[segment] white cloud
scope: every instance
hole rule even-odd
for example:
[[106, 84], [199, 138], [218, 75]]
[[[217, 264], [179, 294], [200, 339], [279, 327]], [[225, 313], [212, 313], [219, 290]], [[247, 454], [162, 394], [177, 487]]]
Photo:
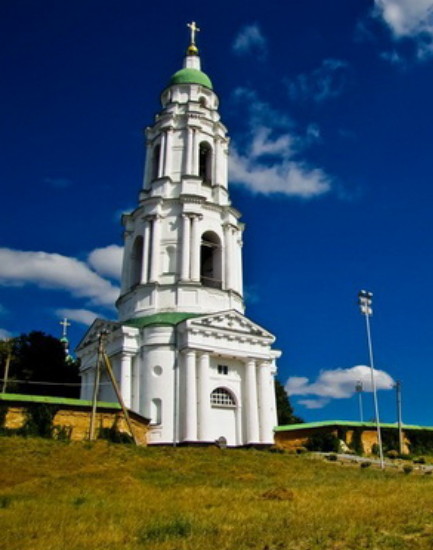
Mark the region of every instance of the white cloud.
[[69, 309], [66, 308], [62, 309], [56, 310], [56, 314], [61, 318], [65, 317], [69, 320], [74, 321], [86, 325], [90, 325], [98, 316], [98, 314], [92, 311], [85, 309]]
[[326, 59], [322, 62], [321, 66], [309, 73], [300, 74], [294, 79], [287, 81], [288, 90], [291, 98], [297, 100], [312, 100], [319, 103], [332, 98], [335, 98], [342, 94], [346, 86], [348, 78], [348, 65], [345, 61], [334, 59]]
[[236, 144], [232, 145], [229, 161], [229, 177], [232, 182], [244, 186], [254, 193], [271, 194], [279, 194], [307, 199], [319, 196], [329, 191], [332, 183], [331, 178], [322, 169], [311, 165], [307, 161], [300, 159], [300, 154], [312, 143], [320, 139], [320, 130], [314, 123], [306, 128], [305, 136], [293, 131], [293, 123], [288, 116], [275, 110], [268, 104], [258, 99], [255, 91], [239, 88], [234, 93], [235, 100], [247, 107], [248, 132], [241, 138], [242, 146], [242, 152]]
[[259, 59], [265, 59], [267, 52], [267, 41], [257, 24], [253, 24], [244, 26], [237, 35], [233, 44], [233, 48], [234, 52], [240, 55], [251, 53], [256, 53]]
[[391, 31], [395, 40], [400, 40], [406, 38], [414, 40], [417, 48], [417, 55], [419, 59], [425, 59], [433, 54], [433, 0], [375, 0], [375, 6], [374, 15], [378, 18], [384, 21]]
[[5, 329], [1, 329], [0, 327], [0, 340], [5, 340], [13, 337], [12, 333]]
[[73, 296], [89, 298], [92, 303], [112, 306], [119, 293], [119, 289], [93, 271], [84, 263], [74, 258], [69, 257], [54, 253], [14, 250], [0, 247], [0, 284], [7, 286], [21, 286], [27, 284], [34, 284], [42, 288], [48, 288], [69, 291]]
[[89, 265], [99, 274], [111, 277], [120, 280], [123, 255], [123, 247], [114, 244], [101, 248], [97, 248], [90, 253], [87, 260]]
[[330, 399], [322, 398], [318, 399], [306, 399], [298, 400], [297, 403], [304, 406], [305, 408], [310, 409], [318, 409], [322, 408], [327, 405], [330, 401]]
[[[319, 399], [309, 399], [298, 401], [303, 404], [308, 408], [320, 408], [327, 404], [331, 399], [340, 399], [352, 397], [355, 392], [355, 386], [358, 381], [362, 381], [363, 391], [368, 392], [372, 392], [371, 373], [371, 369], [367, 366], [360, 365], [349, 368], [340, 368], [332, 370], [322, 370], [316, 380], [312, 383], [307, 377], [289, 377], [286, 383], [285, 388], [289, 396], [301, 395], [302, 396], [315, 396]], [[388, 390], [392, 389], [395, 383], [392, 377], [384, 371], [375, 369], [375, 381], [377, 390]]]

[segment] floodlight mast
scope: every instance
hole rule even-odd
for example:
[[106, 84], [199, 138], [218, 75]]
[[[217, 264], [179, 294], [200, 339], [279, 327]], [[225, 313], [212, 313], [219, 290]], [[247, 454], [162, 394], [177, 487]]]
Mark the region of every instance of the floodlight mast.
[[380, 423], [378, 402], [375, 376], [373, 351], [370, 327], [370, 317], [373, 313], [372, 306], [372, 301], [373, 293], [362, 289], [358, 294], [358, 305], [359, 303], [361, 313], [365, 316], [369, 355], [370, 361], [371, 379], [373, 395], [377, 435], [378, 445], [379, 449], [380, 467], [384, 469], [384, 462], [382, 441]]

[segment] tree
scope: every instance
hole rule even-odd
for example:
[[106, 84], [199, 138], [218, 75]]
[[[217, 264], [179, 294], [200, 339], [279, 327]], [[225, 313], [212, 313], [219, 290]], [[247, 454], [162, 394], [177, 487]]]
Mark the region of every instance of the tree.
[[284, 425], [300, 423], [304, 422], [303, 419], [295, 415], [287, 393], [284, 387], [278, 379], [276, 379], [275, 382], [276, 401], [277, 407], [277, 413], [278, 425]]
[[[34, 331], [28, 334], [24, 334], [12, 340], [12, 360], [10, 366], [7, 391], [16, 393], [65, 397], [79, 397], [79, 388], [80, 378], [78, 372], [79, 362], [72, 360], [67, 360], [63, 344], [56, 338], [42, 332]], [[2, 375], [5, 363], [3, 359], [4, 353], [1, 353]], [[0, 351], [5, 346], [0, 346]]]

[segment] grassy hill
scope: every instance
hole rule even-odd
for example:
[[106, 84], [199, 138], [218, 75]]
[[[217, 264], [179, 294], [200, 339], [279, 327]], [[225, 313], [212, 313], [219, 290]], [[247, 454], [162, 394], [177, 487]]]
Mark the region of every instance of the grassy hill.
[[341, 465], [307, 457], [250, 450], [220, 450], [216, 448], [137, 448], [100, 442], [94, 444], [66, 443], [34, 438], [2, 437], [0, 443], [0, 548], [6, 550], [211, 550], [289, 550], [432, 549], [433, 545], [433, 476], [363, 469], [351, 464]]

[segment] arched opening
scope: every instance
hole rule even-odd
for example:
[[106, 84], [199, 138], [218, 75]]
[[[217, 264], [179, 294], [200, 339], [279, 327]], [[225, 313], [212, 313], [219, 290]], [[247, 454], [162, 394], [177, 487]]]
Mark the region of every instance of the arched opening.
[[157, 424], [157, 425], [162, 423], [162, 402], [160, 398], [154, 398], [151, 402], [151, 424]]
[[221, 242], [217, 234], [210, 232], [203, 233], [200, 250], [200, 280], [203, 286], [221, 289], [222, 287], [222, 261]]
[[236, 407], [236, 402], [234, 397], [232, 393], [224, 387], [219, 387], [212, 391], [210, 398], [210, 402], [212, 407], [227, 407], [232, 408]]
[[202, 95], [199, 99], [199, 103], [201, 107], [206, 108], [207, 106], [207, 101], [205, 97], [203, 96]]
[[132, 247], [131, 260], [130, 285], [132, 287], [140, 283], [142, 274], [143, 254], [143, 237], [137, 236]]
[[160, 144], [158, 144], [153, 148], [152, 159], [152, 166], [151, 177], [152, 181], [158, 178], [159, 171], [159, 167], [160, 155], [161, 148]]
[[199, 175], [202, 179], [204, 184], [210, 185], [212, 182], [212, 149], [209, 143], [205, 142], [201, 142], [199, 148]]
[[172, 245], [170, 245], [166, 247], [165, 252], [165, 258], [164, 273], [168, 273], [172, 274], [176, 272], [176, 247]]

